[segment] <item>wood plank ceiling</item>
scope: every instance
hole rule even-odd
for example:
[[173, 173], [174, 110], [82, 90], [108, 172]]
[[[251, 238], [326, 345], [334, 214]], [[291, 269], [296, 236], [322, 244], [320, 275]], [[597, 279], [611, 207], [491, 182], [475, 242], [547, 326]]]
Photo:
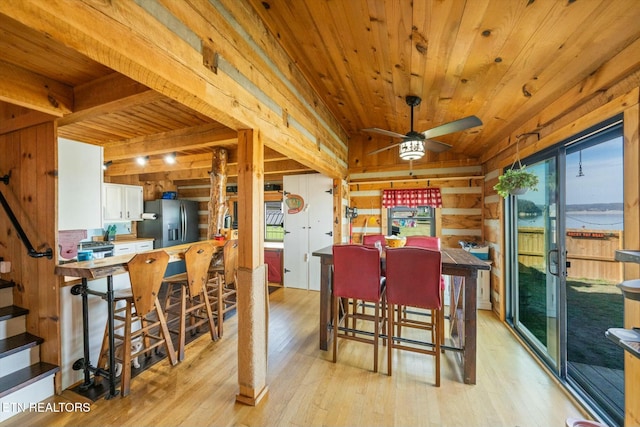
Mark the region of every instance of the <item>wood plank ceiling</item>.
[[[351, 136], [358, 136], [363, 128], [377, 127], [404, 134], [410, 130], [410, 109], [405, 102], [405, 95], [419, 95], [423, 102], [415, 109], [414, 128], [422, 131], [465, 116], [476, 115], [485, 123], [483, 127], [436, 138], [453, 146], [452, 152], [468, 158], [482, 158], [486, 151], [544, 109], [549, 103], [593, 75], [601, 72], [601, 66], [639, 40], [640, 32], [640, 7], [633, 1], [588, 0], [584, 1], [534, 0], [412, 0], [289, 1], [285, 0], [249, 0], [261, 17], [305, 74]], [[638, 70], [637, 53], [632, 69], [619, 70], [616, 79]], [[388, 137], [376, 146], [367, 147], [366, 152], [389, 143]]]
[[[423, 102], [415, 109], [414, 130], [422, 131], [468, 115], [477, 115], [485, 125], [437, 138], [454, 146], [441, 159], [458, 157], [485, 160], [490, 150], [564, 93], [600, 73], [612, 82], [639, 70], [638, 60], [630, 61], [627, 69], [603, 72], [603, 64], [622, 52], [638, 52], [640, 43], [640, 11], [636, 0], [563, 0], [475, 0], [471, 1], [405, 0], [317, 0], [299, 1], [277, 0], [247, 0], [300, 68], [361, 151], [369, 151], [389, 144], [390, 138], [371, 138], [360, 129], [376, 127], [403, 134], [410, 130], [410, 111], [405, 102], [405, 95], [419, 95]], [[236, 132], [163, 96], [6, 17], [0, 16], [0, 92], [0, 133], [16, 108], [28, 107], [43, 112], [56, 114], [30, 96], [43, 81], [65, 101], [58, 108], [59, 136], [105, 146], [105, 160], [113, 162], [107, 176], [139, 175], [143, 179], [171, 179], [180, 180], [207, 179], [212, 146], [228, 146], [233, 163]], [[266, 172], [298, 173], [309, 169], [268, 149]], [[133, 163], [134, 156], [149, 155], [152, 162], [142, 171]], [[177, 152], [178, 166], [167, 166], [161, 161], [162, 154]], [[18, 75], [20, 87], [13, 83]]]

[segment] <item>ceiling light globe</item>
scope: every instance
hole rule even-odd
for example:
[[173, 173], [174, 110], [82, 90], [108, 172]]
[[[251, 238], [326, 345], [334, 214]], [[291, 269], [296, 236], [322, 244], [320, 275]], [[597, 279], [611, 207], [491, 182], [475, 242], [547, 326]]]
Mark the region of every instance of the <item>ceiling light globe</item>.
[[424, 141], [420, 140], [408, 140], [401, 143], [399, 147], [399, 155], [401, 159], [406, 160], [416, 160], [421, 158], [425, 155], [425, 150]]

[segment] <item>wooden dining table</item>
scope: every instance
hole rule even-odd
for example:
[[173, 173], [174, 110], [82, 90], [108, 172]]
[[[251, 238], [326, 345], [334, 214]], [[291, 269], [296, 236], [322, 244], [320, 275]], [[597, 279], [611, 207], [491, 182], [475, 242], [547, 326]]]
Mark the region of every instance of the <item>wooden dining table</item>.
[[[80, 387], [84, 390], [91, 387], [95, 384], [90, 373], [108, 378], [109, 389], [106, 400], [118, 395], [115, 386], [115, 361], [114, 318], [114, 303], [113, 275], [128, 273], [127, 264], [136, 254], [128, 254], [97, 259], [61, 264], [56, 266], [54, 271], [56, 275], [81, 278], [81, 283], [72, 282], [65, 282], [64, 285], [72, 285], [71, 294], [82, 296], [83, 316], [83, 336], [84, 358], [74, 363], [74, 370], [82, 369], [84, 373], [84, 380]], [[101, 296], [107, 303], [107, 321], [109, 345], [108, 361], [109, 365], [108, 370], [92, 365], [89, 356], [89, 325], [88, 294]], [[166, 251], [170, 257], [169, 262], [184, 260], [184, 254], [194, 242], [157, 249], [151, 251]], [[108, 279], [106, 292], [92, 290], [89, 286], [89, 280], [104, 278]], [[220, 251], [226, 241], [214, 240], [206, 240], [217, 249], [214, 253]]]
[[[449, 312], [450, 328], [450, 343], [441, 347], [446, 351], [452, 351], [460, 355], [458, 359], [462, 368], [464, 384], [476, 384], [477, 320], [477, 278], [479, 270], [490, 270], [490, 265], [460, 248], [442, 248], [442, 275], [453, 276], [451, 291], [451, 303]], [[319, 330], [320, 349], [327, 351], [331, 337], [332, 323], [331, 285], [332, 281], [333, 251], [333, 245], [312, 252], [312, 255], [320, 258], [321, 268], [320, 291], [320, 307]]]

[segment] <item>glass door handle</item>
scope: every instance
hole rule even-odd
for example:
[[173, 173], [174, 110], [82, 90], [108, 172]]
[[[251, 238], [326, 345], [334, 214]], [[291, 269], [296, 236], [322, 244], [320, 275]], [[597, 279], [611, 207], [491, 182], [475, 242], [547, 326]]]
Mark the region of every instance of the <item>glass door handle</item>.
[[[547, 252], [547, 269], [549, 273], [555, 276], [559, 276], [558, 267], [558, 250], [556, 249], [552, 249]], [[554, 255], [556, 256], [552, 257], [552, 253], [556, 254]], [[555, 271], [553, 268], [551, 267], [555, 267]]]

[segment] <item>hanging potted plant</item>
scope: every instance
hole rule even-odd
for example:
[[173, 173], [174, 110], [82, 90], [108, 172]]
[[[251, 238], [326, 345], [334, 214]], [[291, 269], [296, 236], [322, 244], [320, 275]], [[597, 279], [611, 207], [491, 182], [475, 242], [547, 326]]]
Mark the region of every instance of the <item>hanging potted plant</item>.
[[[505, 173], [498, 177], [498, 182], [493, 188], [498, 194], [504, 198], [506, 198], [510, 195], [520, 195], [524, 194], [529, 190], [537, 191], [538, 179], [537, 175], [526, 170], [526, 167], [521, 164], [519, 152], [519, 144], [520, 138], [529, 134], [521, 134], [516, 137], [516, 158], [509, 169]], [[518, 168], [515, 168], [516, 161], [518, 164]]]
[[537, 191], [538, 178], [537, 175], [526, 170], [526, 168], [520, 165], [520, 169], [514, 169], [513, 166], [500, 176], [497, 184], [493, 187], [501, 197], [507, 198], [510, 195], [520, 195], [525, 193], [529, 190]]

